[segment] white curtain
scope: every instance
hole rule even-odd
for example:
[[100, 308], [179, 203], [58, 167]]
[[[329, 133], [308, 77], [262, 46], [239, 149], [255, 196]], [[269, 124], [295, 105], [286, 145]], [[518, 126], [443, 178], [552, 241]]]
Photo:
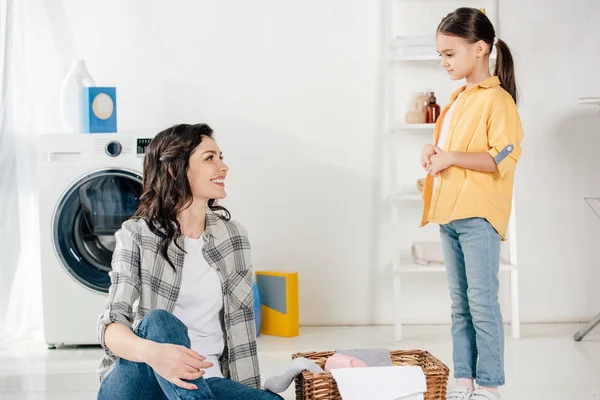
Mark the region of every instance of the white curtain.
[[25, 77], [25, 51], [23, 14], [25, 5], [22, 0], [0, 0], [0, 346], [16, 339], [21, 338], [42, 327], [41, 276], [40, 263], [37, 194], [34, 138], [28, 125], [28, 111], [27, 84]]

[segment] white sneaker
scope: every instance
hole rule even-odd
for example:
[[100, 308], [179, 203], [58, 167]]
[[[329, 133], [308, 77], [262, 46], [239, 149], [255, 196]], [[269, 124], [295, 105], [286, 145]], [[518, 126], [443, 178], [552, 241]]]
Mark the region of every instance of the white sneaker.
[[447, 400], [467, 400], [472, 399], [473, 392], [469, 389], [470, 388], [458, 386], [447, 394], [446, 399]]
[[473, 394], [473, 395], [470, 400], [500, 400], [500, 396], [499, 394], [495, 394], [491, 392], [481, 389], [476, 389]]

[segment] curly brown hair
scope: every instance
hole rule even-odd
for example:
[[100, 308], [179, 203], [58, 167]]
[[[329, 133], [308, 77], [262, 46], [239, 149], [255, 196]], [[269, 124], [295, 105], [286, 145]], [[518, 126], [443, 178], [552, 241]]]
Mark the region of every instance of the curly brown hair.
[[[138, 209], [132, 218], [144, 219], [150, 230], [160, 238], [160, 253], [172, 268], [176, 268], [168, 255], [168, 248], [172, 242], [181, 249], [176, 240], [182, 235], [180, 224], [177, 219], [177, 215], [192, 204], [193, 198], [191, 189], [187, 176], [190, 156], [200, 144], [204, 137], [213, 138], [213, 130], [206, 124], [179, 124], [166, 129], [156, 135], [151, 141], [146, 150], [143, 171], [143, 188]], [[212, 211], [221, 211], [220, 217], [229, 222], [231, 215], [227, 209], [217, 204], [215, 199], [209, 199], [208, 206]]]

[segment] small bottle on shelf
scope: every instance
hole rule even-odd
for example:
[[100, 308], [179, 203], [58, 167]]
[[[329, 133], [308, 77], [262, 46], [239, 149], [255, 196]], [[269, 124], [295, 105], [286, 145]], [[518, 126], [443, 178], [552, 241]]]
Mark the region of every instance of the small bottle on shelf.
[[426, 123], [435, 123], [437, 120], [440, 114], [440, 106], [435, 102], [437, 101], [433, 91], [431, 94], [429, 98], [429, 103], [425, 109], [425, 115]]
[[421, 112], [425, 113], [425, 110], [429, 103], [429, 99], [432, 93], [433, 93], [431, 89], [427, 88], [425, 92], [420, 93], [420, 94], [417, 99], [417, 107], [418, 111], [423, 111]]
[[[425, 108], [428, 103], [429, 96], [430, 95], [422, 92], [412, 94], [410, 102], [408, 106], [408, 110], [405, 115], [405, 122], [408, 124], [421, 124], [425, 123]], [[428, 101], [424, 101], [425, 98]]]

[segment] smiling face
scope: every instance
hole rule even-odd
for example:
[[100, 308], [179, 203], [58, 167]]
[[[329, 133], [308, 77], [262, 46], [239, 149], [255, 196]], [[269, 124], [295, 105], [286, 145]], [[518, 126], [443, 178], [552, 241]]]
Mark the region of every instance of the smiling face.
[[468, 77], [474, 72], [481, 62], [487, 60], [488, 48], [487, 44], [483, 41], [479, 41], [475, 43], [469, 43], [465, 40], [457, 36], [447, 35], [439, 32], [436, 36], [436, 44], [437, 50], [440, 55], [441, 59], [440, 65], [445, 69], [452, 80], [460, 80]]
[[223, 157], [220, 149], [214, 139], [204, 136], [200, 144], [194, 151], [189, 159], [189, 164], [187, 172], [187, 177], [192, 193], [193, 198], [201, 200], [218, 199], [223, 199], [226, 197], [225, 184], [225, 180], [229, 169], [223, 161]]

